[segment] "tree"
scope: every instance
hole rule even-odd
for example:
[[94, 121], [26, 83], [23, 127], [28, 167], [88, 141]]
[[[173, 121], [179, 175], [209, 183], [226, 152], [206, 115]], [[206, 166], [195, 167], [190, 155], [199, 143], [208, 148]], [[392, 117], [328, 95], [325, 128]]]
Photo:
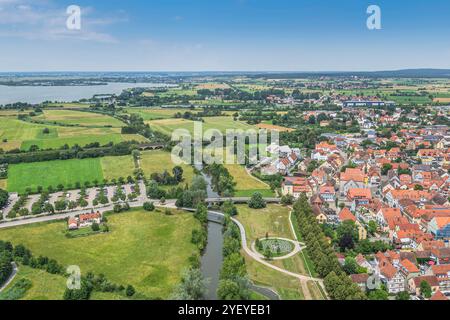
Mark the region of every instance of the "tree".
[[388, 300], [389, 295], [387, 291], [382, 289], [375, 289], [377, 290], [370, 291], [368, 295], [368, 299], [371, 300]]
[[100, 230], [100, 227], [98, 223], [94, 222], [95, 223], [92, 223], [91, 227], [92, 231], [96, 232]]
[[225, 258], [223, 262], [222, 268], [220, 274], [220, 279], [227, 279], [232, 278], [236, 276], [245, 276], [246, 274], [246, 270], [244, 258], [239, 254], [241, 253], [232, 253], [232, 254]]
[[348, 257], [345, 258], [345, 263], [343, 267], [344, 271], [349, 275], [354, 274], [356, 274], [358, 269], [358, 265], [353, 257], [348, 256]]
[[354, 222], [350, 220], [346, 220], [341, 223], [337, 228], [336, 233], [337, 231], [337, 239], [341, 250], [349, 249], [353, 249], [358, 241], [359, 237], [358, 231], [357, 227]]
[[410, 300], [410, 294], [406, 291], [401, 291], [403, 292], [399, 292], [396, 296], [396, 300]]
[[126, 296], [129, 297], [133, 296], [135, 294], [135, 290], [133, 286], [132, 285], [128, 285], [126, 288]]
[[234, 216], [238, 214], [237, 208], [231, 200], [226, 200], [222, 205], [222, 212], [227, 215]]
[[143, 209], [147, 211], [154, 211], [155, 207], [153, 203], [154, 202], [145, 202], [143, 205]]
[[219, 285], [217, 291], [217, 295], [219, 299], [224, 300], [250, 300], [250, 292], [249, 287], [250, 287], [248, 279], [239, 277], [234, 280], [228, 279], [220, 280]]
[[432, 294], [432, 289], [430, 285], [427, 281], [422, 281], [420, 284], [420, 291], [422, 296], [426, 298], [431, 298]]
[[290, 194], [286, 194], [288, 195], [283, 195], [281, 199], [281, 204], [285, 206], [290, 205], [292, 205], [294, 200], [294, 197]]
[[249, 208], [258, 209], [264, 208], [266, 207], [266, 203], [263, 198], [261, 193], [257, 192], [256, 192], [252, 195], [251, 199], [248, 204]]
[[264, 251], [264, 256], [266, 260], [271, 260], [273, 255], [273, 254], [270, 248], [268, 247], [270, 246], [266, 246], [265, 250]]
[[188, 270], [184, 272], [181, 282], [175, 289], [171, 297], [172, 300], [199, 300], [203, 299], [207, 291], [207, 281], [203, 277], [201, 272], [198, 268], [188, 269]]
[[179, 166], [175, 166], [172, 170], [172, 171], [174, 178], [178, 183], [182, 181], [183, 179], [183, 169]]
[[4, 207], [4, 205], [5, 207], [8, 201], [9, 197], [9, 196], [8, 192], [2, 189], [0, 189], [0, 209]]

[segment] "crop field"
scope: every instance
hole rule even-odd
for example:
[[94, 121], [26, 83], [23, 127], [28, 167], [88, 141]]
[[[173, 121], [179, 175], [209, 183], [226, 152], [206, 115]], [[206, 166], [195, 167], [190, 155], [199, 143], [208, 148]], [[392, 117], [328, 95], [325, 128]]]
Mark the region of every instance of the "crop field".
[[55, 187], [59, 184], [66, 186], [73, 185], [77, 182], [83, 183], [87, 181], [91, 182], [95, 180], [102, 181], [103, 177], [100, 159], [96, 158], [90, 159], [82, 159], [60, 160], [40, 162], [14, 164], [9, 166], [7, 191], [14, 192], [24, 193], [28, 187], [34, 190], [39, 186], [46, 188], [49, 186]]
[[97, 127], [104, 127], [108, 126], [113, 127], [121, 127], [125, 125], [122, 122], [114, 118], [109, 116], [96, 113], [79, 111], [67, 110], [44, 110], [43, 114], [35, 117], [32, 119], [43, 121], [54, 122], [63, 124], [74, 125]]
[[[173, 118], [174, 115], [179, 112], [183, 113], [187, 111], [191, 111], [192, 113], [192, 110], [185, 108], [164, 108], [166, 109], [160, 108], [127, 108], [126, 110], [128, 114], [137, 114], [142, 117], [145, 121], [160, 119], [164, 119]], [[193, 111], [198, 112], [202, 110], [203, 109], [196, 109]]]
[[[92, 128], [70, 127], [37, 124], [18, 120], [12, 117], [2, 117], [0, 120], [0, 148], [6, 151], [14, 149], [28, 150], [33, 144], [42, 149], [54, 148], [59, 148], [66, 144], [70, 147], [76, 144], [84, 146], [90, 143], [97, 142], [104, 145], [110, 142], [116, 143], [124, 141], [135, 140], [140, 142], [147, 140], [140, 135], [130, 134], [120, 134], [120, 128]], [[42, 133], [45, 128], [49, 128], [49, 133]]]
[[100, 158], [101, 165], [103, 178], [108, 180], [117, 179], [121, 177], [125, 178], [129, 176], [133, 176], [133, 173], [135, 169], [134, 161], [131, 155], [126, 155], [124, 156], [104, 157]]
[[[146, 151], [141, 153], [140, 167], [148, 178], [152, 173], [161, 173], [165, 170], [172, 174], [172, 169], [177, 165], [173, 163], [171, 157], [171, 153], [165, 151], [157, 150], [152, 151]], [[186, 184], [186, 183], [190, 184], [194, 175], [194, 171], [192, 166], [184, 164], [180, 164], [183, 170], [183, 175], [184, 181], [181, 183]]]
[[[133, 285], [137, 291], [149, 298], [168, 298], [174, 287], [180, 281], [182, 271], [188, 267], [188, 259], [197, 249], [191, 242], [191, 234], [193, 229], [200, 228], [198, 221], [189, 213], [174, 210], [172, 215], [166, 215], [161, 212], [146, 212], [142, 210], [133, 210], [125, 213], [108, 215], [108, 222], [110, 232], [78, 238], [68, 238], [64, 235], [64, 231], [67, 227], [66, 222], [42, 223], [0, 230], [0, 238], [6, 241], [11, 241], [14, 245], [23, 244], [29, 248], [35, 256], [43, 255], [56, 260], [64, 266], [73, 265], [79, 265], [83, 275], [90, 270], [96, 274], [103, 274], [111, 281], [125, 286], [129, 284]], [[43, 282], [42, 291], [51, 290], [58, 283], [52, 283], [48, 286]]]
[[[219, 117], [208, 117], [204, 118], [205, 122], [201, 123], [203, 128], [203, 133], [208, 130], [213, 129], [218, 130], [223, 133], [225, 133], [227, 129], [240, 129], [244, 130], [251, 129], [255, 129], [255, 127], [246, 123], [238, 121], [234, 121], [232, 117], [224, 116]], [[150, 127], [163, 133], [170, 136], [175, 129], [185, 129], [189, 131], [191, 135], [193, 135], [194, 127], [194, 121], [183, 119], [163, 119], [161, 120], [146, 121], [150, 126]]]
[[275, 125], [267, 123], [261, 123], [256, 126], [261, 129], [262, 129], [279, 131], [280, 132], [291, 132], [296, 130], [291, 128]]

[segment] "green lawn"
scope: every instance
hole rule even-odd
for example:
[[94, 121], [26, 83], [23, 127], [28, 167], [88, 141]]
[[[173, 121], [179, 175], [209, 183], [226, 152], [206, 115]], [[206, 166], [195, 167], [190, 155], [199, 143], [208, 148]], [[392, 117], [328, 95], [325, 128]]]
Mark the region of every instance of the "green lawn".
[[264, 286], [272, 288], [280, 295], [282, 300], [304, 300], [304, 296], [299, 280], [295, 278], [270, 268], [252, 259], [245, 255], [247, 272], [250, 278], [255, 284]]
[[10, 241], [14, 244], [23, 244], [30, 248], [35, 256], [44, 255], [55, 259], [63, 265], [76, 265], [80, 266], [82, 274], [92, 271], [98, 274], [103, 273], [110, 281], [125, 285], [130, 284], [134, 286], [136, 290], [150, 298], [167, 298], [181, 278], [181, 273], [188, 265], [188, 257], [198, 249], [191, 243], [191, 233], [194, 228], [200, 228], [199, 224], [190, 213], [175, 211], [173, 215], [166, 215], [161, 212], [146, 212], [142, 210], [134, 210], [129, 212], [107, 216], [110, 232], [86, 237], [69, 239], [65, 236], [66, 222], [59, 222], [36, 224], [0, 230], [0, 239]]
[[249, 208], [248, 205], [237, 205], [238, 213], [236, 217], [244, 226], [246, 233], [248, 242], [250, 243], [256, 240], [256, 238], [261, 238], [266, 236], [266, 232], [271, 237], [279, 237], [293, 239], [293, 237], [289, 223], [289, 208], [279, 205], [269, 204], [266, 208], [257, 210]]
[[60, 160], [30, 163], [23, 163], [10, 165], [8, 171], [8, 191], [21, 193], [25, 192], [28, 187], [34, 190], [39, 186], [46, 188], [51, 185], [55, 188], [59, 184], [63, 184], [64, 186], [73, 185], [77, 182], [83, 183], [86, 181], [91, 181], [98, 180], [100, 183], [103, 179], [102, 170], [100, 159], [95, 158], [89, 159], [82, 159]]

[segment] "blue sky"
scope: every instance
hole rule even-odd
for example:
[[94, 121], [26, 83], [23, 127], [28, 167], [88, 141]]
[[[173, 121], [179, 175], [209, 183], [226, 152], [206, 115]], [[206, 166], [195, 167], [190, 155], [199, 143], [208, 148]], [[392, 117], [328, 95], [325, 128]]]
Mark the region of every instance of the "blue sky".
[[[264, 71], [299, 71], [380, 70], [410, 68], [450, 68], [450, 1], [446, 0], [251, 0], [95, 0], [74, 0], [70, 1], [42, 0], [0, 0], [0, 71]], [[80, 5], [82, 11], [80, 31], [66, 29], [66, 7], [72, 4]], [[367, 7], [373, 3], [381, 8], [382, 30], [367, 30]]]

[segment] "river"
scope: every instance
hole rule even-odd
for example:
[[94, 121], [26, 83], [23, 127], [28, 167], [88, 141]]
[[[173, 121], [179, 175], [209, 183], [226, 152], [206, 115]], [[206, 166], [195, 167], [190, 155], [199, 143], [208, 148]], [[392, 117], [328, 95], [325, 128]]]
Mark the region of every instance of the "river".
[[18, 102], [37, 104], [45, 101], [60, 102], [73, 102], [84, 98], [88, 99], [98, 94], [119, 94], [125, 89], [140, 87], [154, 88], [166, 87], [170, 85], [155, 83], [121, 83], [109, 83], [105, 85], [70, 86], [10, 86], [0, 85], [0, 105]]
[[[208, 285], [207, 287], [208, 291], [205, 297], [208, 300], [217, 300], [217, 290], [219, 282], [219, 276], [223, 261], [223, 232], [222, 234], [223, 225], [217, 222], [217, 215], [209, 213], [208, 230], [208, 241], [204, 252], [201, 258], [201, 271], [204, 278], [208, 280]], [[252, 283], [250, 289], [266, 297], [270, 300], [279, 300], [278, 294], [268, 288], [257, 286]], [[211, 178], [202, 171], [202, 174], [207, 183], [207, 196], [210, 198], [215, 198], [220, 196], [212, 189], [211, 182]], [[201, 170], [201, 167], [197, 166], [197, 169]]]

